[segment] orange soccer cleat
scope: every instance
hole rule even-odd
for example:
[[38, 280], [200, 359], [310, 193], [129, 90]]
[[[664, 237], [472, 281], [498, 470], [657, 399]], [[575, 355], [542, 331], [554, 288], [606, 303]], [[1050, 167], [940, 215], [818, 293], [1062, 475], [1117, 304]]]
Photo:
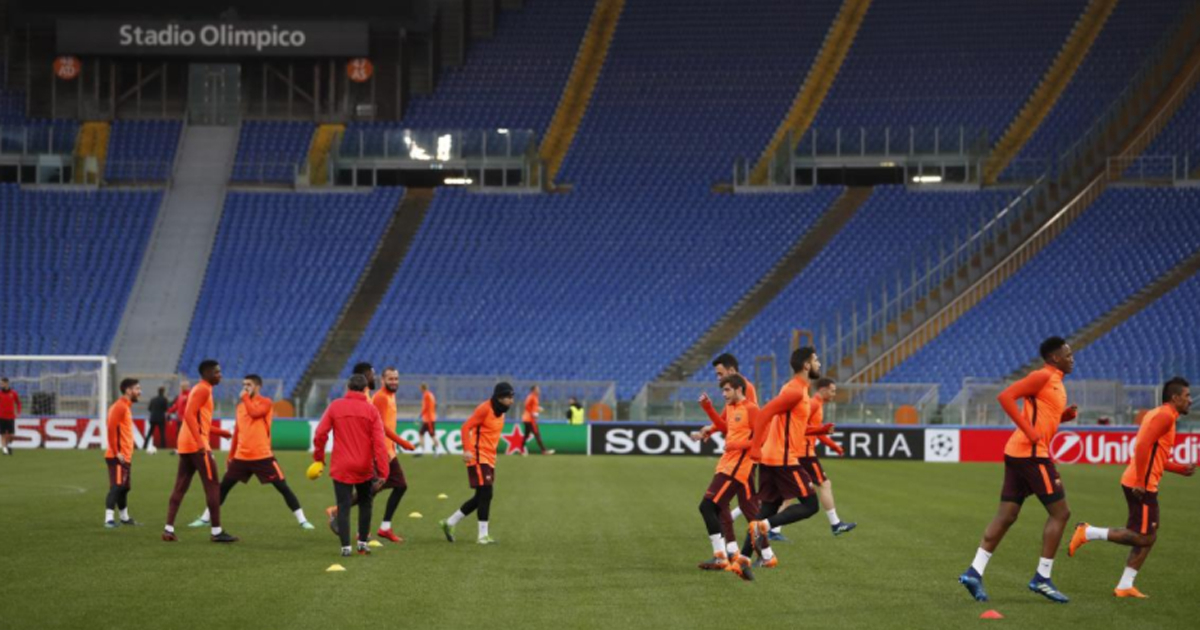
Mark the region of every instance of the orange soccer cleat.
[[397, 536], [392, 529], [385, 529], [381, 528], [377, 531], [377, 535], [394, 543], [404, 543], [405, 539], [401, 536]]
[[1147, 599], [1148, 596], [1139, 591], [1136, 587], [1131, 587], [1128, 589], [1114, 589], [1114, 596], [1118, 598], [1128, 598]]
[[698, 568], [702, 570], [715, 571], [725, 570], [729, 564], [726, 554], [723, 552], [715, 552], [713, 557], [703, 562], [699, 563]]
[[753, 581], [754, 577], [752, 572], [750, 559], [739, 553], [730, 560], [725, 570], [735, 574], [740, 578], [746, 581]]
[[1089, 526], [1087, 523], [1078, 523], [1069, 544], [1068, 551], [1069, 557], [1073, 557], [1076, 553], [1078, 549], [1088, 542], [1086, 535], [1086, 531]]

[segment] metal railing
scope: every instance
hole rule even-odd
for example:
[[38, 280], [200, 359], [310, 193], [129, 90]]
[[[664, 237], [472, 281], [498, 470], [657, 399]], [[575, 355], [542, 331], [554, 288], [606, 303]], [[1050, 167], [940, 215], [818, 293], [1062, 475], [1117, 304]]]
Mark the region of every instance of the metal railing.
[[[1118, 381], [1072, 379], [1064, 383], [1070, 404], [1078, 406], [1079, 415], [1073, 424], [1077, 426], [1135, 426], [1138, 413], [1158, 407], [1159, 403], [1159, 386], [1128, 385]], [[943, 423], [970, 426], [1012, 426], [1010, 420], [997, 402], [997, 395], [1011, 383], [995, 379], [967, 378], [953, 400], [945, 406], [942, 415]]]

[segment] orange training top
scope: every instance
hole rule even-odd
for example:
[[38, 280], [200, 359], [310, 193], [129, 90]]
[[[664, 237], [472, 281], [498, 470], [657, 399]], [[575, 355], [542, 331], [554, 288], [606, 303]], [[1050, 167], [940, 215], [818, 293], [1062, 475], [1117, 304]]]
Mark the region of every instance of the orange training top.
[[177, 452], [181, 454], [189, 454], [202, 451], [211, 450], [209, 439], [214, 405], [212, 397], [212, 386], [206, 381], [201, 380], [189, 393], [186, 409], [183, 416], [183, 426], [178, 437]]
[[532, 392], [525, 398], [524, 412], [522, 418], [523, 422], [527, 422], [536, 423], [539, 415], [540, 402], [538, 394]]
[[504, 426], [504, 416], [495, 414], [492, 408], [491, 401], [487, 400], [479, 405], [462, 427], [461, 432], [464, 453], [472, 453], [475, 459], [466, 465], [488, 464], [494, 467], [496, 463], [497, 447]]
[[1139, 487], [1151, 492], [1157, 492], [1160, 480], [1165, 470], [1180, 473], [1185, 467], [1172, 460], [1172, 452], [1175, 444], [1176, 424], [1179, 414], [1171, 404], [1164, 404], [1145, 417], [1138, 431], [1131, 459], [1121, 478], [1122, 485], [1132, 488]]
[[131, 403], [126, 397], [120, 396], [109, 408], [107, 422], [107, 431], [108, 447], [105, 453], [105, 458], [111, 459], [116, 458], [118, 453], [122, 455], [127, 463], [131, 462], [134, 447], [133, 422]]
[[[1046, 365], [1005, 389], [998, 398], [1006, 413], [1020, 426], [1016, 414], [1021, 413], [1024, 420], [1029, 423], [1038, 436], [1036, 447], [1020, 428], [1016, 429], [1008, 441], [1004, 452], [1006, 456], [1018, 458], [1050, 458], [1049, 445], [1057, 431], [1063, 414], [1067, 407], [1067, 394], [1062, 381], [1064, 375], [1062, 371], [1050, 365]], [[1023, 411], [1017, 412], [1015, 400], [1024, 400]]]
[[236, 410], [236, 423], [231, 448], [233, 459], [248, 461], [265, 459], [273, 457], [271, 438], [271, 431], [273, 420], [273, 402], [270, 398], [260, 395], [251, 398], [243, 394]]
[[726, 405], [723, 411], [724, 430], [726, 441], [725, 451], [717, 465], [716, 472], [728, 475], [747, 485], [754, 466], [749, 456], [749, 449], [753, 436], [751, 423], [753, 411], [758, 409], [757, 404], [745, 399], [739, 403], [731, 403]]
[[[397, 424], [397, 408], [394, 392], [389, 392], [386, 387], [379, 390], [372, 399], [372, 403], [379, 412], [385, 429], [385, 435], [389, 433], [395, 434]], [[395, 443], [390, 439], [385, 442], [389, 457], [389, 461], [396, 456]]]
[[436, 419], [436, 399], [432, 391], [427, 390], [423, 393], [422, 400], [422, 405], [420, 413], [421, 418], [424, 423], [433, 423]]
[[785, 413], [774, 417], [770, 423], [762, 449], [763, 456], [761, 463], [767, 466], [797, 465], [799, 457], [806, 452], [806, 431], [811, 411], [811, 399], [808, 394], [809, 380], [798, 374], [781, 388], [780, 397], [788, 395], [797, 397], [798, 401], [792, 408]]

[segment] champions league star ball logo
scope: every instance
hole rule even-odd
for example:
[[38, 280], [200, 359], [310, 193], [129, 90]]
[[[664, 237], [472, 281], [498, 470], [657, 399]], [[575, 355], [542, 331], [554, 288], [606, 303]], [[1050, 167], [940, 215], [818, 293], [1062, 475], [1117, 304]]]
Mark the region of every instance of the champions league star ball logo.
[[925, 434], [925, 441], [924, 460], [932, 462], [958, 462], [960, 458], [960, 434], [958, 430], [952, 429], [926, 429]]
[[956, 442], [951, 435], [943, 434], [939, 434], [931, 437], [929, 448], [931, 453], [938, 458], [944, 458], [948, 457], [954, 453], [956, 449]]

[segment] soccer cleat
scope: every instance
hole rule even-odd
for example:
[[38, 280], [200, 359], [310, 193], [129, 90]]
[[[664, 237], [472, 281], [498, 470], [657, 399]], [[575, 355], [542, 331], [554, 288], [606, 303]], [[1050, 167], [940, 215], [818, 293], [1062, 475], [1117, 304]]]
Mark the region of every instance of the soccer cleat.
[[1142, 593], [1135, 587], [1131, 587], [1128, 589], [1114, 589], [1114, 596], [1118, 598], [1129, 598], [1146, 599], [1150, 597]]
[[305, 521], [300, 524], [301, 529], [307, 531], [315, 530], [315, 526], [313, 526], [309, 521]]
[[371, 551], [369, 546], [367, 542], [363, 541], [359, 541], [357, 545], [357, 553], [360, 555], [371, 555]]
[[477, 544], [482, 545], [492, 545], [497, 544], [497, 541], [490, 536], [485, 536], [481, 537], [477, 540]]
[[768, 540], [771, 542], [779, 542], [790, 543], [791, 541], [784, 535], [780, 532], [778, 532], [771, 530], [768, 535]]
[[337, 522], [338, 509], [335, 505], [325, 509], [330, 529], [335, 535], [340, 535]]
[[110, 529], [115, 529], [115, 528], [119, 527], [119, 525], [116, 521], [110, 520], [109, 520], [104, 523], [105, 528]]
[[984, 588], [982, 576], [971, 566], [958, 578], [959, 583], [963, 585], [975, 600], [981, 602], [985, 602], [990, 601]]
[[723, 553], [716, 553], [714, 556], [703, 562], [699, 563], [698, 568], [702, 570], [711, 571], [723, 571], [728, 567], [729, 563], [725, 554]]
[[769, 560], [764, 560], [760, 555], [752, 564], [752, 568], [759, 568], [770, 569], [778, 567], [778, 557], [773, 557]]
[[1049, 578], [1043, 578], [1039, 575], [1035, 575], [1029, 584], [1029, 589], [1033, 592], [1039, 594], [1056, 603], [1067, 603], [1070, 601], [1068, 597], [1061, 593]]
[[239, 538], [228, 533], [229, 532], [222, 531], [221, 533], [210, 536], [211, 542], [218, 543], [229, 543], [238, 542]]
[[1073, 557], [1076, 553], [1078, 549], [1088, 542], [1086, 535], [1086, 530], [1089, 526], [1087, 522], [1077, 524], [1077, 525], [1069, 544], [1068, 551], [1069, 557]]
[[439, 524], [448, 542], [455, 543], [454, 525], [450, 524], [448, 520], [441, 520]]
[[377, 531], [377, 535], [394, 543], [401, 543], [406, 542], [404, 538], [395, 534], [392, 529], [385, 529], [381, 528]]
[[341, 551], [341, 556], [344, 557], [351, 557], [353, 554], [352, 550], [348, 548], [343, 548]]
[[769, 546], [768, 538], [770, 531], [770, 525], [765, 521], [760, 520], [758, 521], [752, 521], [749, 525], [748, 530], [753, 542], [754, 548], [759, 551]]
[[187, 526], [190, 528], [196, 528], [209, 527], [211, 522], [202, 518], [198, 518], [192, 522]]
[[175, 542], [178, 540], [174, 532], [169, 532], [171, 531], [164, 530], [162, 534], [162, 540], [166, 542]]
[[129, 519], [124, 519], [120, 521], [121, 525], [128, 526], [141, 526], [142, 524], [131, 518]]
[[740, 578], [746, 581], [754, 581], [754, 576], [751, 567], [751, 563], [749, 558], [739, 554], [729, 561], [726, 570], [736, 575]]
[[831, 526], [832, 534], [836, 536], [849, 532], [856, 528], [857, 524], [853, 523], [839, 522], [838, 524]]

